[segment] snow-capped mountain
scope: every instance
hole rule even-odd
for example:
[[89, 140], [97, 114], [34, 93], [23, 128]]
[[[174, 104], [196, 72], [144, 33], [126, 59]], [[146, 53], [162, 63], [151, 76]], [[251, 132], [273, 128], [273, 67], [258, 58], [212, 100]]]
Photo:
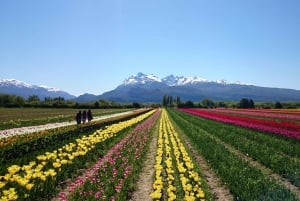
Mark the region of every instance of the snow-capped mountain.
[[22, 82], [21, 81], [14, 79], [0, 79], [0, 86], [3, 87], [7, 87], [11, 86], [23, 88], [35, 88], [38, 87], [24, 82]]
[[178, 76], [170, 75], [162, 79], [164, 83], [168, 85], [169, 86], [181, 86], [195, 84], [199, 83], [210, 82], [209, 80], [202, 78], [194, 76], [195, 77], [188, 77]]
[[[152, 74], [148, 75], [140, 72], [135, 75], [133, 75], [125, 79], [121, 85], [125, 86], [127, 85], [146, 84], [158, 83], [162, 83], [168, 86], [182, 86], [193, 85], [201, 83], [207, 83], [214, 82], [207, 79], [195, 76], [191, 77], [178, 76], [170, 75], [163, 78], [162, 79]], [[215, 81], [215, 83], [224, 84], [239, 84], [239, 82], [234, 83], [228, 81], [224, 79], [220, 80]]]
[[62, 97], [66, 99], [71, 99], [76, 97], [72, 95], [57, 88], [40, 85], [41, 86], [29, 84], [15, 79], [0, 79], [0, 93], [5, 94], [12, 94], [20, 96], [27, 98], [32, 95], [38, 95], [40, 99], [44, 99], [46, 97], [51, 97], [53, 98], [58, 97]]
[[133, 75], [129, 77], [124, 80], [123, 85], [127, 85], [142, 84], [146, 84], [156, 82], [162, 82], [161, 79], [154, 75], [153, 74], [147, 75], [143, 73], [140, 72], [135, 75]]
[[210, 98], [214, 100], [239, 100], [243, 98], [251, 98], [256, 101], [300, 101], [300, 91], [298, 90], [265, 87], [261, 87], [242, 83], [243, 82], [232, 82], [222, 79], [223, 80], [211, 81], [197, 76], [191, 77], [178, 76], [170, 75], [163, 78], [162, 79], [152, 74], [148, 75], [140, 72], [125, 79], [124, 82], [115, 89], [111, 91], [103, 93], [102, 95], [98, 96], [98, 99], [105, 99], [118, 102], [161, 102], [163, 95], [170, 95], [174, 97], [180, 96], [182, 101], [183, 100], [199, 101], [204, 98]]
[[101, 99], [105, 99], [111, 101], [127, 103], [134, 102], [147, 103], [151, 102], [160, 103], [164, 95], [169, 95], [175, 97], [180, 97], [182, 101], [199, 101], [204, 98], [209, 98], [215, 100], [235, 100], [237, 101], [243, 98], [250, 98], [256, 101], [300, 101], [300, 90], [277, 88], [263, 87], [246, 84], [239, 82], [234, 83], [226, 80], [211, 81], [197, 76], [189, 77], [169, 75], [161, 79], [153, 74], [147, 75], [143, 73], [136, 73], [138, 74], [127, 77], [116, 89], [106, 92], [99, 96], [91, 94], [84, 94], [78, 97], [69, 94], [56, 88], [39, 85], [34, 85], [19, 81], [15, 79], [0, 79], [0, 94], [13, 94], [27, 98], [32, 95], [38, 95], [42, 101], [45, 97], [63, 97], [66, 99], [71, 99], [75, 101], [82, 102], [96, 101]]

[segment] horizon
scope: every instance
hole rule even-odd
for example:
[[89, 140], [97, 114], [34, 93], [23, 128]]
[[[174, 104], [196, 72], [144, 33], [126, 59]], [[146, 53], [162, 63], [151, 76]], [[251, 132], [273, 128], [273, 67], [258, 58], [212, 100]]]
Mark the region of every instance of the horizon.
[[223, 79], [233, 82], [249, 83], [257, 86], [300, 90], [300, 37], [300, 1], [292, 0], [283, 2], [279, 0], [271, 0], [246, 2], [237, 0], [224, 1], [220, 0], [209, 1], [145, 1], [131, 0], [126, 2], [121, 0], [105, 1], [42, 1], [32, 0], [26, 1], [17, 0], [13, 1], [0, 1], [0, 65], [1, 73], [0, 78], [7, 79], [15, 79], [35, 85], [43, 85], [60, 89], [77, 96], [86, 93], [99, 95], [114, 89], [130, 76], [142, 72], [146, 74], [152, 74], [162, 78], [172, 74], [178, 76], [191, 77], [195, 76], [214, 81]]
[[[136, 77], [137, 75], [141, 73], [147, 76], [152, 75], [160, 79], [160, 81], [165, 78], [170, 76], [174, 76], [180, 78], [196, 78], [205, 79], [204, 82], [213, 82], [221, 84], [225, 84], [221, 82], [224, 81], [226, 85], [229, 84], [247, 85], [252, 86], [260, 87], [264, 87], [266, 86], [261, 86], [249, 83], [244, 83], [239, 81], [233, 82], [232, 82], [228, 80], [208, 80], [202, 77], [189, 76], [182, 76], [178, 75], [170, 74], [164, 77], [159, 77], [152, 73], [150, 74], [146, 74], [142, 72], [139, 72], [137, 73], [128, 77], [124, 78], [122, 82], [112, 89], [107, 90], [109, 91], [104, 91], [104, 92], [100, 94], [96, 94], [85, 92], [81, 94], [77, 95], [70, 93], [70, 92], [60, 88], [59, 87], [51, 86], [37, 84], [25, 82], [21, 81], [23, 80], [19, 80], [12, 78], [0, 78], [0, 81], [4, 80], [21, 82], [21, 83], [26, 85], [28, 87], [34, 86], [35, 87], [41, 87], [52, 90], [59, 91], [67, 92], [69, 94], [74, 96], [78, 98], [79, 97], [87, 94], [99, 96], [104, 94], [103, 93], [109, 92], [114, 90], [118, 87], [125, 84], [126, 85], [131, 85], [123, 82], [129, 80], [127, 79], [133, 76]], [[300, 90], [288, 88], [276, 87], [266, 87], [269, 88], [288, 89], [293, 90], [300, 91]]]

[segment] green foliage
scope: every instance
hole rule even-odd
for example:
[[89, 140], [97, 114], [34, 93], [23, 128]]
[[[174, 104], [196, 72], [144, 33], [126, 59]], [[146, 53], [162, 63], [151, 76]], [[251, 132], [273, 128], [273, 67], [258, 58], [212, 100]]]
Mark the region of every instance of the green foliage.
[[254, 101], [252, 99], [242, 98], [239, 103], [238, 106], [238, 108], [255, 108]]
[[[200, 154], [205, 157], [210, 164], [214, 171], [218, 173], [224, 183], [226, 183], [235, 197], [235, 200], [298, 200], [292, 192], [276, 182], [260, 169], [251, 165], [233, 151], [224, 146], [227, 143], [233, 146], [237, 149], [259, 160], [263, 163], [267, 160], [272, 170], [279, 173], [279, 169], [284, 170], [281, 175], [285, 175], [290, 171], [292, 183], [296, 183], [292, 177], [300, 179], [295, 173], [300, 170], [298, 165], [294, 161], [299, 161], [299, 157], [297, 160], [291, 159], [291, 163], [284, 163], [279, 156], [281, 154], [286, 161], [287, 157], [295, 157], [295, 154], [299, 156], [299, 143], [294, 140], [286, 139], [279, 136], [275, 136], [253, 131], [246, 129], [207, 120], [177, 111], [173, 110], [168, 110], [172, 118], [191, 140], [191, 141]], [[297, 153], [293, 153], [294, 148], [298, 150]], [[286, 148], [288, 143], [292, 148]], [[280, 147], [280, 142], [285, 145]]]
[[283, 107], [281, 103], [280, 102], [276, 102], [275, 104], [275, 108], [278, 109], [282, 109]]
[[215, 103], [210, 99], [209, 98], [205, 98], [201, 100], [201, 105], [206, 108], [214, 108], [215, 107]]
[[[70, 100], [66, 100], [62, 97], [57, 97], [53, 98], [49, 97], [45, 97], [44, 100], [40, 100], [40, 99], [37, 95], [33, 95], [29, 96], [27, 100], [20, 96], [18, 96], [7, 94], [0, 94], [0, 107], [29, 107], [50, 108], [75, 108], [96, 109], [117, 108], [134, 108], [133, 104], [123, 104], [112, 101], [104, 100], [102, 99], [94, 102], [90, 102], [80, 103]], [[140, 104], [142, 108], [142, 104], [138, 103], [139, 104]]]
[[188, 101], [179, 103], [177, 106], [179, 108], [194, 108], [195, 106], [195, 104], [191, 101], [190, 100]]
[[22, 107], [25, 103], [25, 99], [23, 97], [19, 96], [12, 95], [6, 94], [0, 94], [0, 107]]
[[26, 163], [30, 161], [35, 158], [35, 156], [46, 151], [50, 151], [70, 142], [71, 142], [80, 137], [94, 132], [94, 131], [111, 124], [126, 120], [137, 115], [130, 115], [126, 117], [119, 117], [115, 119], [102, 120], [97, 122], [92, 122], [88, 124], [83, 124], [78, 127], [77, 125], [74, 125], [61, 128], [52, 129], [46, 132], [44, 130], [38, 133], [45, 133], [45, 135], [36, 134], [37, 137], [26, 139], [20, 140], [14, 144], [5, 147], [1, 147], [0, 152], [0, 173], [3, 173], [7, 167], [13, 164]]
[[135, 102], [132, 104], [133, 108], [141, 108], [143, 106], [139, 103]]

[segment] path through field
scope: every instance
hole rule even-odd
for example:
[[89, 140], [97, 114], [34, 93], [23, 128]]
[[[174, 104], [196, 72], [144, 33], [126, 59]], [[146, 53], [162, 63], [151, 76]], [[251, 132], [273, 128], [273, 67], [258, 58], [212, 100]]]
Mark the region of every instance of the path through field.
[[205, 177], [205, 179], [215, 201], [230, 201], [234, 200], [234, 198], [229, 189], [223, 184], [222, 183], [220, 179], [216, 174], [211, 168], [205, 159], [198, 153], [189, 140], [183, 132], [175, 123], [176, 122], [172, 122], [172, 123], [176, 129], [180, 134], [185, 145], [187, 146], [191, 153], [193, 158], [198, 164], [201, 168], [202, 172]]
[[150, 194], [152, 193], [153, 189], [152, 187], [155, 170], [154, 165], [155, 167], [155, 160], [157, 145], [158, 125], [155, 128], [154, 134], [151, 143], [150, 141], [149, 149], [146, 156], [146, 160], [145, 161], [137, 183], [137, 187], [136, 191], [133, 192], [132, 197], [129, 201], [152, 201]]
[[[156, 131], [150, 144], [149, 150], [148, 150], [142, 171], [139, 177], [137, 184], [137, 189], [133, 192], [132, 197], [129, 201], [150, 201], [152, 200], [150, 196], [153, 190], [152, 186], [153, 182], [153, 178], [155, 173], [155, 169], [153, 168], [155, 164], [155, 160], [157, 145], [157, 140], [158, 128], [157, 126]], [[176, 130], [180, 132], [184, 142], [190, 150], [193, 156], [201, 168], [214, 199], [217, 201], [231, 201], [234, 199], [232, 194], [230, 193], [229, 189], [224, 186], [218, 177], [211, 169], [205, 160], [198, 154], [184, 134], [182, 132], [180, 128], [172, 122], [176, 129]]]
[[[12, 136], [19, 135], [28, 134], [40, 131], [45, 130], [62, 127], [67, 126], [74, 125], [76, 124], [75, 120], [73, 121], [63, 122], [57, 123], [53, 123], [41, 125], [24, 127], [18, 128], [8, 129], [4, 130], [0, 130], [0, 139], [2, 138], [6, 138]], [[131, 113], [134, 111], [126, 111], [128, 112], [124, 112], [111, 114], [101, 116], [97, 116], [91, 121], [96, 121], [114, 117]]]

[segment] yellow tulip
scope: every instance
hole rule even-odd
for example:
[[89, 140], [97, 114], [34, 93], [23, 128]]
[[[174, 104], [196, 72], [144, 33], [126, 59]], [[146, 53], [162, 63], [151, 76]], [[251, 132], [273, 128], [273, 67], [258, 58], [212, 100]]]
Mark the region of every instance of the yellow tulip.
[[0, 189], [4, 187], [6, 184], [5, 182], [1, 182], [0, 180]]
[[26, 188], [27, 190], [31, 190], [34, 185], [35, 184], [28, 183], [27, 185], [26, 183]]
[[10, 174], [13, 175], [21, 170], [21, 167], [17, 165], [13, 165], [7, 168], [7, 169]]

